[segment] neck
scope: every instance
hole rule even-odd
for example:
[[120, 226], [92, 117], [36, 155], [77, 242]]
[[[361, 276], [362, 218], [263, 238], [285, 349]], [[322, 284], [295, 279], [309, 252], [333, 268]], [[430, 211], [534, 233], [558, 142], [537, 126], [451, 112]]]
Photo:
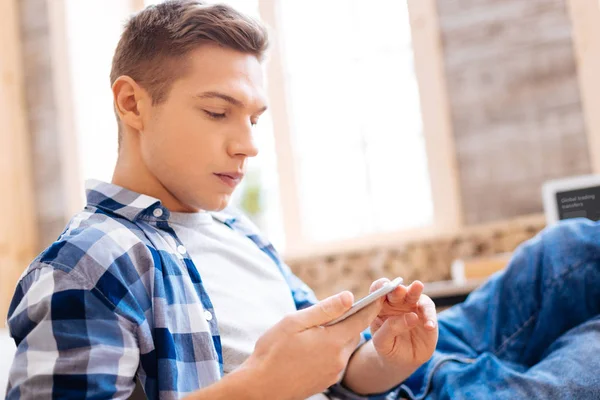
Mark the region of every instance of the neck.
[[164, 206], [171, 211], [180, 212], [197, 212], [198, 210], [184, 204], [175, 197], [159, 180], [149, 169], [143, 159], [140, 149], [140, 144], [138, 139], [125, 138], [133, 136], [124, 134], [112, 179], [112, 183], [137, 193], [144, 194], [159, 199]]

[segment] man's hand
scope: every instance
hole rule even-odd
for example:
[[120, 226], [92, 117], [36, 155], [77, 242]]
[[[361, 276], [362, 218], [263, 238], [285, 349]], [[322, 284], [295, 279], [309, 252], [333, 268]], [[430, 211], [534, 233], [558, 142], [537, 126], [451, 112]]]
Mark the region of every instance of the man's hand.
[[[435, 305], [429, 297], [422, 294], [424, 285], [418, 280], [407, 287], [401, 285], [386, 296], [380, 312], [370, 326], [373, 337], [373, 346], [385, 364], [393, 367], [397, 366], [402, 368], [411, 367], [417, 368], [431, 357], [437, 344], [438, 334], [437, 315]], [[371, 285], [370, 292], [375, 291], [390, 280], [383, 278], [376, 281]]]
[[[382, 393], [396, 386], [410, 376], [414, 371], [431, 357], [436, 347], [438, 336], [437, 316], [434, 303], [430, 298], [422, 294], [423, 286], [422, 282], [416, 281], [408, 287], [400, 286], [384, 297], [383, 304], [379, 313], [370, 326], [373, 339], [362, 346], [354, 353], [349, 362], [343, 382], [345, 386], [360, 394]], [[380, 279], [372, 284], [370, 293], [381, 287], [389, 279]]]
[[254, 352], [237, 370], [243, 374], [250, 374], [255, 382], [255, 387], [265, 391], [254, 396], [250, 387], [245, 394], [246, 398], [303, 399], [321, 392], [341, 379], [344, 370], [360, 339], [360, 333], [369, 326], [380, 311], [384, 298], [380, 299], [354, 315], [332, 326], [324, 327], [322, 325], [340, 316], [352, 306], [354, 296], [349, 292], [343, 292], [335, 296], [330, 297], [313, 306], [289, 315], [260, 337], [256, 344]]

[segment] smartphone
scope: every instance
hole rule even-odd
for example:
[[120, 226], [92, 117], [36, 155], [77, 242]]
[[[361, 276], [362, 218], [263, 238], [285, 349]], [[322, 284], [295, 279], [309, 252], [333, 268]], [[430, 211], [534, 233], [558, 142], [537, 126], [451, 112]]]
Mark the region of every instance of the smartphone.
[[403, 283], [403, 278], [398, 277], [391, 281], [385, 284], [380, 288], [374, 292], [355, 302], [349, 310], [339, 317], [322, 326], [329, 326], [337, 323], [342, 321], [366, 307], [381, 297], [386, 295], [391, 292], [401, 284]]

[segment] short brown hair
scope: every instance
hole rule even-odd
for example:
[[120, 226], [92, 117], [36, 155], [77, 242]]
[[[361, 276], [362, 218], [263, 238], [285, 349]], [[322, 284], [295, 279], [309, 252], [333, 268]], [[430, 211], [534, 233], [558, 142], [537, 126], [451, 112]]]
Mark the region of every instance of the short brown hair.
[[265, 26], [257, 20], [237, 11], [231, 7], [223, 4], [209, 5], [197, 0], [171, 0], [146, 8], [133, 16], [127, 23], [119, 41], [113, 58], [110, 78], [111, 86], [119, 76], [128, 75], [148, 91], [152, 99], [152, 104], [158, 104], [164, 101], [173, 82], [186, 73], [187, 64], [181, 61], [188, 52], [204, 44], [209, 43], [255, 55], [259, 60], [263, 59], [268, 46], [268, 35]]

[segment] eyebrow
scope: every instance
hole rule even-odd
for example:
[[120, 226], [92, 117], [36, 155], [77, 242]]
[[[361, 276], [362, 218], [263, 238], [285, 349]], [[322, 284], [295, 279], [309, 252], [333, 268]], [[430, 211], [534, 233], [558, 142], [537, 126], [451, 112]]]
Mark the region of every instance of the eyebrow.
[[[235, 106], [242, 108], [245, 106], [243, 102], [233, 97], [223, 93], [214, 91], [210, 91], [208, 92], [204, 92], [196, 96], [196, 97], [205, 99], [218, 98], [223, 100]], [[257, 111], [261, 113], [267, 110], [268, 107], [266, 105]]]

